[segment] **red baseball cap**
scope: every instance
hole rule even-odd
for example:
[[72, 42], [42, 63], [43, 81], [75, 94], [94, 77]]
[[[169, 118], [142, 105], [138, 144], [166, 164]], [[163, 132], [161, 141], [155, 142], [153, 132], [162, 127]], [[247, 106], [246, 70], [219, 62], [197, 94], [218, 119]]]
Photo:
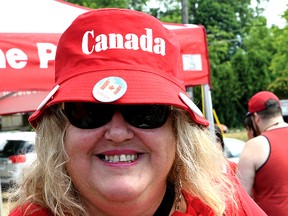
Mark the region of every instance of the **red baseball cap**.
[[148, 14], [128, 9], [107, 8], [89, 11], [77, 17], [62, 35], [58, 44], [55, 61], [55, 86], [33, 114], [30, 116], [29, 121], [33, 127], [37, 127], [37, 122], [47, 107], [59, 103], [67, 101], [104, 103], [119, 104], [167, 104], [187, 110], [191, 115], [192, 119], [197, 123], [206, 126], [210, 125], [198, 108], [187, 95], [186, 92], [182, 73], [179, 69], [180, 53], [180, 47], [179, 42], [174, 33], [164, 27], [160, 21]]
[[249, 111], [247, 115], [267, 109], [266, 102], [271, 99], [272, 99], [278, 102], [279, 108], [280, 106], [280, 101], [278, 97], [274, 94], [272, 92], [266, 91], [262, 91], [255, 94], [255, 95], [251, 97], [248, 103], [248, 111]]

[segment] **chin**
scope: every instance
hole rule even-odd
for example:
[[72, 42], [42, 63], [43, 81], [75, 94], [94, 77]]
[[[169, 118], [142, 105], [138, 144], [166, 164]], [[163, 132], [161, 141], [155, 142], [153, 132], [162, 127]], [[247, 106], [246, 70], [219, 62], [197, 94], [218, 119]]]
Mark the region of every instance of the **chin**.
[[147, 191], [148, 185], [150, 184], [144, 184], [146, 183], [140, 181], [139, 178], [134, 179], [130, 177], [131, 178], [123, 178], [119, 177], [118, 179], [111, 181], [102, 182], [106, 185], [102, 185], [101, 187], [102, 191], [100, 192], [110, 200], [120, 201], [124, 201], [134, 199], [139, 196], [144, 192]]
[[119, 201], [123, 202], [132, 200], [138, 197], [142, 192], [143, 191], [129, 188], [122, 187], [120, 189], [119, 187], [114, 189], [114, 187], [108, 191], [104, 191], [106, 192], [104, 193], [107, 199], [113, 201]]

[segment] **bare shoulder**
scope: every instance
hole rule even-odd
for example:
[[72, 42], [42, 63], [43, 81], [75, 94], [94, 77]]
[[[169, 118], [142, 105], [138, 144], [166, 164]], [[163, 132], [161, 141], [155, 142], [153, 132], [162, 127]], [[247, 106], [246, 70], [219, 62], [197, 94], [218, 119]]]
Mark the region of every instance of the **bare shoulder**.
[[264, 146], [269, 144], [267, 138], [261, 135], [258, 136], [251, 139], [246, 142], [245, 149], [246, 147], [249, 148], [253, 148], [251, 149], [257, 148], [258, 150], [259, 146], [261, 148]]
[[268, 141], [265, 136], [260, 135], [247, 141], [242, 153], [241, 156], [243, 156], [242, 160], [243, 159], [248, 160], [248, 161], [253, 163], [255, 167], [256, 170], [263, 165], [266, 161], [270, 153], [270, 146]]

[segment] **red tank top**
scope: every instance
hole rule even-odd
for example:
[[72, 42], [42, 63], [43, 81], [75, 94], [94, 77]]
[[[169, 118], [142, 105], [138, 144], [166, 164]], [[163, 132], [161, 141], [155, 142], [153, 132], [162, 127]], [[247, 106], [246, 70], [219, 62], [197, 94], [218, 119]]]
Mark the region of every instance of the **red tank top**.
[[258, 169], [256, 173], [253, 187], [254, 191], [254, 198], [256, 202], [269, 216], [283, 216], [288, 214], [288, 127], [266, 131], [261, 134], [267, 138], [270, 146], [270, 153], [265, 163]]

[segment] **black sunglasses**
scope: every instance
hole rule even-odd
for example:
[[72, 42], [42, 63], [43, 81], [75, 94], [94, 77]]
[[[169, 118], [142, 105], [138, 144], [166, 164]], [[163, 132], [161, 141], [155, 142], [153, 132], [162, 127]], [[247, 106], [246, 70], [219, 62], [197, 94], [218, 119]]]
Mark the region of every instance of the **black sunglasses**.
[[112, 118], [115, 112], [115, 111], [119, 111], [122, 115], [126, 122], [135, 127], [143, 129], [151, 129], [158, 128], [164, 125], [167, 120], [170, 113], [171, 107], [164, 105], [120, 105], [104, 104], [84, 102], [64, 102], [64, 112], [70, 123], [74, 126], [78, 128], [85, 129], [89, 129], [98, 128], [108, 123]]

